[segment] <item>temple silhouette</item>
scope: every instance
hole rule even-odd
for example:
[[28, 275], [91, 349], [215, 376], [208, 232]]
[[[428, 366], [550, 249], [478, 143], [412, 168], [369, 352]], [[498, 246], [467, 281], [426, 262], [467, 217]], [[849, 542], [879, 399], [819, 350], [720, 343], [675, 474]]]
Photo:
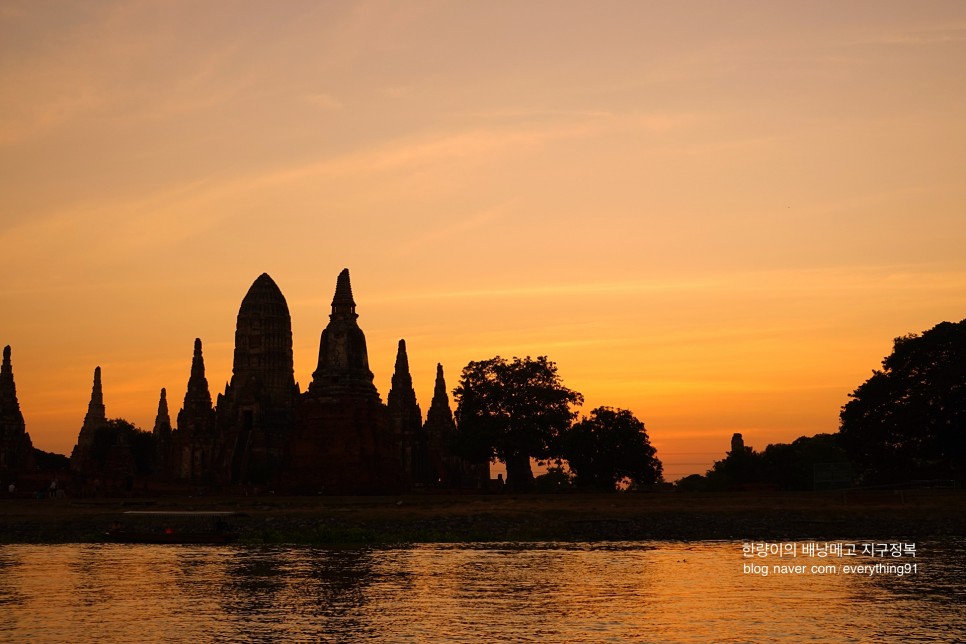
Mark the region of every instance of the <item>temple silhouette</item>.
[[0, 370], [0, 472], [28, 470], [34, 467], [34, 451], [30, 437], [26, 431], [25, 422], [17, 398], [11, 362], [11, 347], [7, 346], [3, 348], [2, 366]]
[[[224, 390], [213, 402], [206, 376], [201, 339], [195, 339], [185, 398], [172, 426], [165, 389], [161, 389], [157, 415], [149, 447], [140, 432], [119, 433], [116, 422], [107, 419], [100, 367], [95, 368], [90, 403], [69, 462], [74, 486], [87, 490], [124, 482], [152, 488], [198, 486], [223, 488], [252, 487], [299, 493], [367, 493], [405, 491], [423, 488], [481, 488], [489, 482], [489, 464], [468, 463], [451, 451], [457, 429], [449, 403], [442, 367], [438, 364], [433, 398], [424, 423], [413, 387], [405, 341], [399, 341], [391, 389], [383, 404], [369, 366], [365, 335], [359, 325], [347, 268], [338, 275], [328, 324], [321, 332], [318, 362], [307, 391], [301, 392], [294, 376], [291, 318], [283, 293], [267, 273], [258, 276], [242, 300], [237, 317], [232, 374]], [[5, 351], [0, 389], [0, 460], [11, 469], [29, 468], [30, 441], [16, 400], [8, 347]]]

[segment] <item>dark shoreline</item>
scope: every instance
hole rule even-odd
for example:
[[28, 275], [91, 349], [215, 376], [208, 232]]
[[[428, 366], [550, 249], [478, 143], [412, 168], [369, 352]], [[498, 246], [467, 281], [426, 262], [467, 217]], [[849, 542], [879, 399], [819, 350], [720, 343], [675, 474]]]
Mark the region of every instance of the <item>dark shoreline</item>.
[[310, 544], [383, 545], [409, 543], [449, 542], [454, 543], [523, 541], [593, 542], [655, 540], [862, 540], [966, 536], [966, 493], [958, 490], [919, 490], [903, 492], [775, 492], [516, 495], [421, 495], [369, 497], [165, 497], [110, 499], [0, 499], [0, 543], [85, 543], [103, 541], [106, 528], [127, 510], [163, 510], [232, 511], [238, 513], [232, 520], [241, 544]]

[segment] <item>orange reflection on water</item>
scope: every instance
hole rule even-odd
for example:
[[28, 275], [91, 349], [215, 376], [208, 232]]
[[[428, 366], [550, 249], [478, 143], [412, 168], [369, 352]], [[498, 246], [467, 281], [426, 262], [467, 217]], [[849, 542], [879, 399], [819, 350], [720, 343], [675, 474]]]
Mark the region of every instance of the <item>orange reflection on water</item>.
[[[422, 545], [384, 549], [254, 548], [91, 545], [0, 545], [0, 639], [18, 641], [353, 641], [360, 640], [438, 642], [518, 641], [527, 642], [889, 641], [898, 638], [941, 639], [966, 629], [966, 607], [959, 585], [966, 569], [966, 543], [961, 539], [920, 545], [919, 574], [905, 577], [845, 575], [745, 574], [740, 542], [677, 543]], [[809, 558], [765, 563], [815, 564]]]

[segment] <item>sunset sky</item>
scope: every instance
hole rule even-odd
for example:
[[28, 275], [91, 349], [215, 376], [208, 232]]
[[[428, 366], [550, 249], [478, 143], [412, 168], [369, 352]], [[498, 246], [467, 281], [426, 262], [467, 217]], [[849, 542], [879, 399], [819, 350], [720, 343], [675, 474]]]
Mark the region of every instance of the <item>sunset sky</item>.
[[20, 2], [5, 0], [0, 11], [0, 345], [10, 344], [20, 405], [35, 447], [70, 454], [86, 411], [94, 367], [102, 366], [106, 413], [152, 428], [160, 389], [166, 386], [173, 417], [183, 401], [195, 336], [201, 337], [213, 396], [230, 377], [235, 318], [242, 298], [258, 274], [268, 271], [286, 296], [293, 320], [296, 380], [309, 385], [338, 272], [348, 266], [377, 386], [385, 401], [399, 338], [406, 338], [419, 403], [428, 409], [437, 361], [443, 364], [451, 391], [467, 361], [499, 356], [549, 355], [567, 385], [585, 394], [585, 411], [600, 405], [628, 408], [644, 421], [670, 480], [705, 470], [728, 449], [734, 431], [755, 448], [837, 429], [839, 408], [891, 349], [894, 337], [966, 317], [966, 8], [964, 2], [560, 2]]

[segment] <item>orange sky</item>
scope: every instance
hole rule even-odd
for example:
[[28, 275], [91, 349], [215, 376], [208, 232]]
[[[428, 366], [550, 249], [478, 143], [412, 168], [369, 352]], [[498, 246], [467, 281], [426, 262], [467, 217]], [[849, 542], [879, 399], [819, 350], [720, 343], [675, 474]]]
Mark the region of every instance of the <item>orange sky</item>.
[[377, 386], [385, 400], [398, 338], [406, 338], [419, 404], [428, 409], [436, 361], [443, 362], [451, 389], [469, 359], [548, 354], [587, 404], [630, 408], [645, 422], [669, 479], [705, 470], [724, 453], [735, 430], [753, 447], [836, 429], [839, 407], [890, 350], [893, 337], [966, 317], [966, 73], [966, 4], [959, 2], [284, 2], [7, 2], [0, 7], [0, 344], [11, 344], [20, 404], [36, 447], [69, 454], [85, 413], [94, 366], [102, 366], [107, 412], [151, 429], [160, 388], [167, 387], [173, 416], [184, 395], [194, 337], [202, 337], [213, 396], [230, 377], [234, 321], [243, 294], [262, 271], [281, 287], [292, 313], [297, 381], [308, 386], [338, 271], [349, 266]]

